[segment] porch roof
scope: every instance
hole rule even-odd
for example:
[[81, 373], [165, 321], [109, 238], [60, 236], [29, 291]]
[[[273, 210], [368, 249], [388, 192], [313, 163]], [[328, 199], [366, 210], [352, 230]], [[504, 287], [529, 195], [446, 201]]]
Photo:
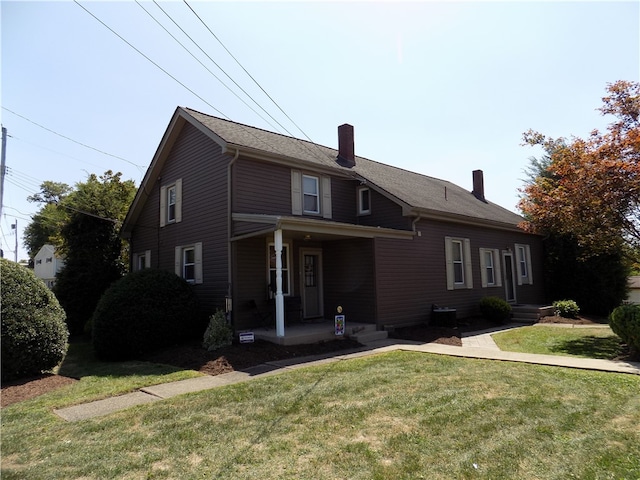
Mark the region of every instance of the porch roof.
[[344, 238], [380, 238], [411, 239], [416, 235], [414, 231], [351, 224], [310, 218], [306, 217], [270, 215], [259, 214], [233, 213], [231, 218], [235, 221], [262, 225], [266, 228], [232, 237], [232, 241], [263, 235], [278, 230], [297, 233], [302, 239], [307, 235], [312, 235], [314, 240], [322, 240], [339, 237]]

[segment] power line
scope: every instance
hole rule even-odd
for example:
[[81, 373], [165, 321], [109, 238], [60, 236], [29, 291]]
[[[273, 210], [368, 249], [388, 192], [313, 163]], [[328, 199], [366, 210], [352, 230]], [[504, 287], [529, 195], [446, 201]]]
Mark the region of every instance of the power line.
[[[232, 94], [242, 102], [264, 121], [277, 131], [277, 128], [273, 125], [258, 112], [235, 92], [214, 73], [182, 43], [163, 25], [137, 0], [136, 2], [159, 26], [193, 58]], [[199, 48], [200, 48], [197, 44], [171, 17], [160, 5], [154, 2], [163, 13]], [[216, 66], [220, 67], [216, 63]]]
[[145, 168], [144, 166], [138, 165], [122, 157], [109, 153], [86, 144], [78, 141], [67, 136], [59, 133], [36, 122], [7, 108], [3, 106], [2, 109], [3, 109], [33, 124], [47, 131], [67, 140], [107, 156], [109, 156], [125, 162], [139, 168]]
[[[208, 26], [189, 4], [186, 0], [182, 0], [203, 25], [231, 57], [242, 69], [269, 99], [285, 116], [310, 142], [316, 144], [311, 139], [290, 117], [270, 95], [266, 91], [236, 58]], [[293, 135], [285, 129], [292, 137]]]

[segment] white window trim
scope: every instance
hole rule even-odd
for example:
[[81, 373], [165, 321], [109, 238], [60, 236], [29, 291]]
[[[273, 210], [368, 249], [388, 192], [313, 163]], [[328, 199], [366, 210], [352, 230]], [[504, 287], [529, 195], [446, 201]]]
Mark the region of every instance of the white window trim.
[[[331, 183], [331, 177], [303, 173], [297, 170], [291, 170], [291, 189], [292, 215], [316, 215], [328, 219], [332, 219]], [[303, 176], [312, 177], [318, 179], [318, 212], [307, 211], [303, 211], [304, 205]]]
[[[479, 251], [480, 256], [481, 278], [482, 286], [483, 288], [492, 287], [502, 287], [502, 278], [500, 257], [500, 253], [498, 249], [494, 249], [480, 248]], [[488, 281], [486, 260], [485, 259], [485, 255], [487, 252], [491, 253], [493, 266], [494, 283], [489, 283]]]
[[[533, 278], [531, 260], [530, 246], [526, 244], [515, 244], [516, 269], [517, 273], [517, 284], [520, 285], [528, 284], [533, 285]], [[525, 267], [523, 272], [522, 266], [523, 262]]]
[[[464, 288], [469, 289], [473, 289], [473, 275], [471, 257], [471, 250], [470, 239], [467, 238], [451, 237], [446, 236], [445, 239], [445, 251], [447, 290], [462, 289]], [[463, 264], [463, 283], [455, 283], [455, 276], [453, 258], [453, 241], [460, 242], [462, 245], [462, 252], [463, 256], [462, 260]]]
[[[283, 279], [283, 296], [289, 296], [292, 294], [291, 290], [292, 286], [291, 281], [291, 270], [292, 266], [291, 261], [291, 252], [289, 243], [283, 243], [283, 252], [282, 257], [287, 259], [282, 263], [287, 265], [287, 267], [282, 269]], [[271, 285], [271, 270], [276, 271], [270, 267], [270, 250], [272, 246], [275, 250], [275, 242], [267, 242], [267, 265], [266, 279], [268, 287], [269, 298], [275, 298], [275, 285]], [[284, 291], [284, 287], [285, 283], [288, 286], [288, 291]], [[286, 282], [284, 280], [285, 274], [287, 279]]]
[[[303, 213], [306, 214], [319, 215], [321, 212], [321, 182], [319, 177], [314, 175], [302, 174], [302, 197]], [[308, 196], [312, 197], [315, 196], [317, 209], [315, 210], [307, 210], [305, 207], [305, 198]], [[316, 188], [316, 193], [306, 192], [304, 187], [306, 179], [314, 180]]]
[[[161, 187], [160, 196], [160, 226], [163, 227], [169, 224], [178, 223], [182, 221], [182, 179], [177, 179], [174, 183], [168, 184]], [[175, 186], [176, 194], [174, 218], [169, 222], [168, 215], [168, 193], [169, 189], [174, 188]]]
[[134, 259], [133, 265], [134, 271], [142, 270], [141, 269], [139, 263], [139, 259], [144, 256], [145, 264], [143, 268], [150, 268], [151, 266], [151, 250], [146, 250], [146, 251], [142, 253], [138, 253], [134, 254]]
[[[369, 187], [361, 186], [357, 190], [357, 195], [358, 215], [367, 215], [371, 214], [371, 191]], [[368, 209], [363, 209], [363, 193], [368, 191]]]
[[192, 248], [194, 249], [194, 280], [189, 283], [196, 284], [203, 284], [202, 247], [202, 242], [198, 242], [190, 245], [176, 246], [175, 249], [175, 274], [184, 279], [184, 266], [183, 262], [184, 256], [184, 250]]

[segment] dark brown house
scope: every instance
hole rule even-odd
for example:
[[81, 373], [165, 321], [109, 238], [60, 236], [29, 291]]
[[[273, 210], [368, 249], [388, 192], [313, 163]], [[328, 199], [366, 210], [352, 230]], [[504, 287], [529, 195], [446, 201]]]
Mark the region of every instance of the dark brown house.
[[133, 270], [150, 267], [174, 271], [192, 283], [207, 313], [228, 306], [235, 331], [254, 328], [263, 320], [277, 325], [278, 335], [284, 336], [288, 323], [320, 318], [332, 318], [338, 305], [342, 306], [349, 321], [374, 324], [380, 330], [387, 326], [415, 324], [428, 320], [433, 304], [457, 309], [458, 319], [476, 313], [482, 296], [499, 296], [513, 303], [537, 303], [542, 301], [542, 239], [524, 232], [517, 226], [523, 218], [485, 199], [482, 171], [469, 172], [472, 192], [448, 182], [355, 156], [353, 127], [344, 124], [338, 128], [338, 150], [203, 114], [190, 109], [177, 108], [140, 187], [122, 228], [122, 235], [130, 241]]

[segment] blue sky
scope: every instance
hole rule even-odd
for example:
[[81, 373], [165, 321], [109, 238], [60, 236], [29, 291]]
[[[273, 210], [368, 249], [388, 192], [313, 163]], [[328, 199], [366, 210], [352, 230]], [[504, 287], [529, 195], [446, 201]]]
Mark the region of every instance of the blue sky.
[[[109, 169], [119, 171], [139, 184], [176, 107], [186, 106], [217, 116], [337, 147], [337, 125], [354, 124], [357, 155], [443, 179], [471, 190], [472, 169], [484, 170], [486, 198], [515, 212], [528, 158], [541, 152], [521, 145], [522, 133], [531, 128], [554, 137], [586, 136], [594, 128], [604, 129], [609, 120], [597, 112], [607, 84], [620, 79], [640, 81], [640, 2], [196, 2], [188, 2], [212, 32], [205, 27], [184, 2], [79, 2], [129, 43], [124, 42], [74, 2], [1, 2], [2, 65], [1, 82], [2, 125], [8, 129], [7, 165], [0, 239], [7, 258], [12, 258], [15, 240], [10, 225], [17, 220], [19, 229], [19, 259], [28, 257], [22, 244], [22, 231], [39, 207], [26, 201], [44, 179], [72, 184]], [[150, 13], [206, 66], [206, 69], [154, 21]], [[215, 35], [261, 86], [257, 86], [228, 54], [211, 32]], [[133, 46], [188, 88], [188, 90], [138, 53]], [[200, 46], [206, 55], [188, 39], [175, 22]]]

